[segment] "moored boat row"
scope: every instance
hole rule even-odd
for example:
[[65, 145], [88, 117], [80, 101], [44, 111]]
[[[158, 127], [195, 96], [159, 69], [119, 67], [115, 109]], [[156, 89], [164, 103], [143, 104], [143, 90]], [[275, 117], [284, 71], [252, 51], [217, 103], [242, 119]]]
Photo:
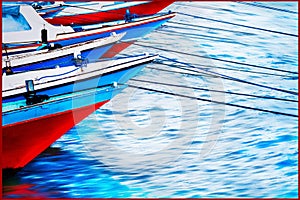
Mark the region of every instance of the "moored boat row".
[[[165, 22], [174, 17], [176, 13], [155, 14], [160, 10], [173, 2], [157, 0], [152, 5], [161, 5], [156, 8], [152, 7], [147, 11], [138, 9], [139, 6], [151, 6], [151, 2], [103, 4], [100, 10], [92, 12], [81, 13], [99, 17], [97, 22], [94, 17], [89, 17], [91, 22], [75, 21], [76, 15], [66, 16], [58, 13], [63, 12], [63, 8], [55, 10], [55, 5], [48, 5], [48, 7], [35, 7], [39, 13], [30, 5], [9, 3], [3, 6], [2, 63], [2, 120], [3, 142], [2, 161], [4, 169], [15, 169], [23, 167], [48, 147], [71, 128], [123, 90], [126, 86], [126, 82], [141, 71], [146, 65], [156, 59], [158, 55], [145, 54], [133, 55], [126, 57], [116, 57], [114, 56], [138, 39], [160, 26]], [[108, 15], [107, 11], [120, 11], [120, 14]], [[40, 9], [44, 9], [43, 15]]]

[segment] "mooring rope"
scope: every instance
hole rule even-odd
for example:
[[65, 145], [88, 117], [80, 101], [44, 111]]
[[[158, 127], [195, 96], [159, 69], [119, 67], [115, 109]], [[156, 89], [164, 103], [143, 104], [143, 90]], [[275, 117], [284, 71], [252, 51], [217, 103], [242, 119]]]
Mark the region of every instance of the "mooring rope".
[[[144, 80], [132, 78], [130, 81], [134, 81], [139, 82], [148, 83], [160, 85], [170, 86], [183, 88], [188, 89], [198, 90], [205, 91], [222, 93], [226, 94], [230, 94], [239, 96], [243, 96], [259, 98], [266, 99], [284, 101], [298, 103], [298, 101], [297, 100], [293, 100], [287, 99], [279, 98], [268, 96], [262, 96], [249, 94], [226, 91], [223, 91], [211, 89], [202, 88], [198, 87], [193, 87], [182, 85], [174, 84], [163, 82], [152, 81], [148, 80]], [[150, 68], [153, 69], [159, 70], [161, 69], [155, 68]], [[175, 72], [174, 70], [173, 72]]]
[[[167, 64], [163, 64], [168, 66], [170, 67], [182, 69], [190, 72], [194, 72], [190, 74], [185, 73], [188, 75], [195, 75], [195, 73], [200, 73], [205, 75], [206, 76], [210, 76], [216, 78], [220, 77], [220, 76], [210, 73], [204, 70], [201, 71], [197, 70], [189, 69], [185, 67], [183, 67]], [[290, 93], [288, 94], [296, 95], [297, 97], [297, 93], [292, 91], [288, 91], [281, 89], [271, 87], [267, 86], [269, 90], [270, 89], [277, 90], [277, 91], [279, 90], [281, 92]], [[255, 83], [247, 82], [242, 80], [241, 82], [239, 78], [238, 80], [226, 77], [221, 77], [221, 78], [233, 81], [240, 82], [252, 85], [252, 84], [256, 84]], [[194, 68], [196, 67], [190, 66], [188, 67]], [[202, 74], [201, 76], [203, 76]]]
[[221, 23], [228, 24], [236, 26], [238, 26], [251, 29], [263, 31], [268, 32], [279, 34], [285, 35], [289, 36], [298, 37], [298, 35], [284, 32], [271, 30], [258, 27], [251, 26], [247, 25], [239, 24], [226, 21], [214, 19], [200, 16], [188, 14], [187, 13], [177, 12], [179, 14], [195, 18], [203, 19], [205, 20], [217, 22]]
[[[213, 30], [224, 31], [229, 32], [242, 34], [247, 35], [257, 35], [254, 33], [245, 32], [241, 31], [237, 31], [228, 29], [212, 27], [200, 25], [194, 24], [184, 23], [177, 21], [171, 20], [173, 21], [168, 21], [165, 26], [169, 27], [180, 28], [182, 27], [176, 26], [170, 26], [169, 24], [183, 25], [186, 26], [193, 27], [193, 28], [186, 28], [186, 27], [183, 29], [194, 30], [198, 30], [200, 29], [196, 29], [198, 28], [203, 28]], [[198, 27], [196, 28], [195, 27]]]
[[[206, 65], [202, 65], [194, 63], [189, 63], [193, 66], [198, 66], [203, 67], [208, 69], [211, 68], [222, 69], [232, 71], [247, 73], [258, 74], [262, 75], [275, 76], [286, 78], [294, 79], [298, 79], [298, 77], [294, 76], [285, 75], [279, 74], [269, 73], [265, 72], [253, 71], [246, 70], [233, 68], [222, 67], [216, 66]], [[163, 63], [158, 60], [154, 61], [156, 63], [165, 64]]]
[[[185, 55], [192, 56], [209, 59], [219, 61], [224, 62], [241, 65], [262, 69], [266, 69], [276, 71], [288, 73], [297, 74], [298, 76], [298, 72], [291, 71], [279, 69], [257, 65], [246, 63], [239, 62], [235, 61], [228, 60], [206, 56], [196, 54], [188, 53], [180, 51], [173, 50], [171, 49], [167, 49], [159, 47], [149, 46], [150, 45], [145, 45], [142, 43], [151, 44], [155, 44], [152, 42], [148, 42], [145, 41], [141, 42], [137, 42], [131, 45], [135, 45], [143, 47], [151, 48], [168, 52], [171, 52], [180, 54]], [[163, 43], [156, 43], [158, 44], [162, 44], [166, 45]]]
[[[291, 79], [295, 80], [299, 78], [296, 76], [285, 75], [281, 74], [277, 74], [264, 72], [249, 70], [240, 69], [224, 67], [217, 66], [211, 65], [204, 65], [193, 63], [188, 63], [191, 64], [193, 66], [197, 66], [209, 69], [210, 68], [222, 69], [232, 71], [247, 73], [258, 74], [262, 75], [275, 76]], [[155, 63], [170, 66], [170, 64], [166, 64], [161, 61], [163, 60], [156, 59], [156, 60], [152, 62]], [[132, 55], [129, 54], [119, 53], [118, 55], [122, 56], [120, 55], [127, 57]], [[177, 67], [179, 65], [174, 65], [174, 67]]]
[[[186, 72], [181, 72], [168, 69], [164, 69], [153, 67], [148, 66], [147, 68], [165, 72], [176, 73], [184, 75], [199, 76], [207, 76], [218, 77], [217, 75], [209, 74], [204, 72], [200, 72], [197, 70], [193, 70], [189, 68], [183, 67], [177, 66], [179, 65], [175, 65], [163, 63], [158, 60], [159, 61], [154, 61], [155, 64], [164, 65], [175, 68], [178, 68], [183, 70]], [[221, 92], [222, 92], [230, 94], [242, 95], [247, 96], [260, 98], [278, 100], [292, 102], [298, 102], [298, 100], [294, 100], [288, 99], [279, 98], [267, 96], [261, 96], [248, 94], [242, 93], [227, 92], [223, 91], [218, 91]], [[190, 87], [184, 86], [191, 89], [193, 89], [206, 90], [200, 88]], [[219, 92], [215, 90], [210, 90], [208, 91], [212, 91]], [[194, 73], [189, 73], [185, 71], [193, 72]], [[138, 80], [141, 81], [146, 81], [144, 80]], [[167, 83], [161, 83], [164, 84], [169, 84]], [[177, 85], [179, 87], [183, 87], [178, 85]], [[133, 80], [137, 80], [135, 79], [130, 79]], [[125, 55], [127, 54], [123, 54], [121, 55]], [[227, 79], [226, 77], [225, 79]], [[229, 80], [231, 80], [230, 78]]]
[[217, 101], [209, 99], [207, 99], [196, 97], [188, 96], [186, 95], [169, 92], [159, 90], [143, 87], [130, 84], [127, 84], [128, 87], [137, 88], [135, 89], [140, 89], [148, 91], [170, 95], [174, 96], [187, 98], [196, 100], [209, 102], [214, 103], [221, 104], [229, 106], [235, 107], [252, 110], [264, 112], [280, 115], [282, 115], [292, 117], [297, 117], [298, 119], [298, 115], [274, 111], [263, 109], [240, 105], [230, 103], [226, 103], [221, 101]]
[[237, 2], [235, 3], [243, 4], [251, 6], [259, 7], [261, 8], [268, 9], [276, 11], [284, 12], [294, 14], [298, 14], [298, 12], [293, 11], [285, 9], [273, 7], [260, 4], [259, 4], [255, 2]]
[[[260, 4], [259, 4], [255, 2], [234, 2], [236, 3], [245, 4], [247, 5], [259, 7], [267, 9], [272, 9], [270, 10], [285, 12], [293, 14], [298, 14], [298, 12], [285, 9], [273, 7]], [[214, 10], [218, 11], [219, 10], [231, 12], [233, 10], [218, 8], [218, 9], [214, 7], [202, 6], [204, 5], [198, 6], [194, 5], [182, 4], [178, 4], [177, 2], [177, 5], [181, 5], [181, 6], [197, 8], [210, 10]]]
[[211, 71], [198, 67], [193, 66], [188, 63], [180, 61], [160, 55], [160, 57], [170, 61], [172, 61], [176, 63], [183, 64], [189, 67], [195, 68], [206, 72], [207, 73], [211, 73], [211, 74], [219, 76], [220, 78], [224, 78], [235, 81], [247, 84], [256, 86], [273, 90], [281, 92], [288, 93], [293, 95], [297, 95], [298, 97], [298, 92], [291, 91], [278, 88], [276, 88], [260, 84], [244, 80], [240, 79], [230, 76], [215, 72]]

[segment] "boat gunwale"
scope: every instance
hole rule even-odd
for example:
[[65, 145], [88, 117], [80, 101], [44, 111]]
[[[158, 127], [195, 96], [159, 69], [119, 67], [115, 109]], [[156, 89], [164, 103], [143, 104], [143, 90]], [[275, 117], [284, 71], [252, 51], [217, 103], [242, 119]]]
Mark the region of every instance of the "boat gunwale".
[[[26, 111], [35, 107], [43, 106], [44, 105], [53, 103], [57, 102], [68, 101], [71, 99], [75, 99], [75, 100], [83, 96], [96, 94], [105, 93], [116, 90], [121, 90], [126, 88], [127, 87], [126, 84], [118, 84], [118, 88], [112, 86], [114, 85], [110, 84], [110, 85], [100, 86], [93, 88], [83, 90], [59, 95], [56, 95], [50, 96], [55, 99], [52, 99], [48, 100], [38, 103], [31, 105], [26, 105], [25, 100], [18, 100], [17, 104], [18, 103], [24, 102], [25, 105], [20, 107], [9, 110], [3, 111], [2, 109], [2, 115], [6, 115], [10, 114], [14, 112], [22, 111]], [[8, 103], [12, 103], [14, 102], [10, 102]], [[5, 108], [5, 106], [1, 108]], [[3, 126], [4, 127], [8, 125]], [[8, 104], [7, 107], [9, 106]]]

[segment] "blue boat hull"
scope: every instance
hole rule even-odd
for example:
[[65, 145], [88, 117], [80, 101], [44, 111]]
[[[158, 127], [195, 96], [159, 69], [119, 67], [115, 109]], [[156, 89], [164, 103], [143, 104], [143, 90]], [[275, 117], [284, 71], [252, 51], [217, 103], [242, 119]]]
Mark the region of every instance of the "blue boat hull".
[[[46, 88], [41, 90], [36, 90], [36, 94], [39, 95], [43, 95], [45, 94], [49, 96], [61, 95], [62, 94], [70, 93], [87, 89], [100, 87], [104, 86], [111, 85], [115, 82], [123, 84], [127, 82], [128, 80], [134, 76], [144, 68], [145, 64], [149, 63], [150, 61], [143, 63], [142, 65], [132, 66], [131, 67], [105, 74], [103, 74], [100, 76], [95, 77], [91, 77], [88, 79], [72, 82], [65, 84], [61, 85], [57, 85], [50, 88]], [[24, 99], [25, 98], [24, 96], [19, 94], [20, 95], [16, 95], [7, 97], [3, 97], [2, 100], [3, 103], [11, 102]]]
[[[106, 86], [94, 89], [86, 90], [80, 92], [76, 92], [71, 94], [67, 94], [59, 95], [54, 98], [42, 103], [31, 106], [26, 106], [25, 100], [20, 100], [13, 102], [8, 103], [9, 104], [19, 104], [25, 106], [18, 109], [15, 109], [11, 111], [7, 111], [3, 110], [2, 119], [2, 126], [10, 125], [15, 123], [19, 123], [23, 121], [41, 118], [42, 117], [52, 115], [60, 112], [64, 112], [91, 105], [96, 104], [102, 102], [108, 101], [116, 95], [126, 87], [124, 85], [116, 88], [110, 86]], [[2, 103], [4, 108], [9, 105], [5, 105], [7, 103]]]
[[167, 19], [156, 21], [150, 23], [144, 24], [137, 26], [120, 29], [112, 29], [112, 31], [102, 32], [96, 33], [96, 34], [78, 37], [65, 39], [66, 40], [54, 41], [50, 41], [56, 43], [54, 44], [59, 44], [63, 46], [65, 46], [78, 43], [97, 39], [110, 36], [112, 32], [121, 33], [126, 32], [126, 35], [121, 39], [124, 40], [130, 40], [137, 39], [141, 37], [143, 37], [152, 31], [159, 27], [167, 21], [170, 19], [168, 17]]
[[[57, 66], [62, 67], [70, 66], [75, 64], [74, 60], [74, 56], [73, 54], [69, 54], [69, 55], [59, 57], [52, 59], [44, 60], [39, 62], [33, 63], [29, 63], [25, 65], [14, 67], [12, 69], [15, 73], [41, 69], [47, 69], [56, 68]], [[82, 59], [86, 59], [89, 61], [93, 61], [98, 59], [105, 53], [113, 46], [113, 44], [109, 44], [109, 45], [102, 46], [97, 48], [89, 49], [86, 50], [81, 52], [81, 55]], [[4, 73], [4, 72], [5, 71], [1, 72]]]

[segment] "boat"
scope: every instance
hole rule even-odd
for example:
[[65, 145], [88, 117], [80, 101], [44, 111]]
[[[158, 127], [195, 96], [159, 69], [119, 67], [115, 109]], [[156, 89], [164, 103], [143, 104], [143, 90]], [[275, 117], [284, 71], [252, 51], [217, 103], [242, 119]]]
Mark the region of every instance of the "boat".
[[[112, 1], [103, 1], [81, 2], [74, 2], [52, 1], [49, 2], [47, 1], [28, 1], [30, 2], [22, 1], [5, 1], [1, 3], [3, 4], [1, 5], [11, 5], [9, 6], [18, 5], [29, 5], [33, 7], [41, 17], [50, 17], [54, 16], [59, 15], [59, 12], [63, 11], [62, 15], [73, 13], [82, 13], [87, 11], [87, 10], [91, 11], [92, 10], [99, 10], [104, 6], [114, 4]], [[119, 2], [114, 2], [117, 3], [121, 3]]]
[[18, 48], [18, 47], [23, 48], [23, 46], [29, 46], [38, 42], [39, 44], [36, 46], [43, 46], [42, 40], [42, 36], [41, 31], [43, 29], [50, 30], [46, 33], [47, 39], [52, 40], [56, 38], [59, 34], [75, 32], [73, 28], [69, 26], [63, 26], [59, 27], [51, 25], [41, 18], [31, 6], [25, 4], [21, 4], [16, 6], [6, 5], [2, 5], [2, 48], [10, 47], [10, 46]]
[[48, 69], [53, 68], [69, 66], [83, 61], [87, 62], [97, 60], [116, 43], [126, 34], [125, 32], [118, 34], [114, 33], [108, 37], [99, 39], [76, 44], [63, 47], [56, 46], [49, 44], [45, 45], [44, 49], [37, 51], [12, 55], [3, 55], [2, 62], [2, 73], [9, 71], [9, 74], [21, 72], [46, 68]]
[[37, 156], [65, 133], [75, 125], [106, 103], [123, 88], [115, 88], [112, 86], [105, 86], [105, 87], [88, 90], [62, 95], [50, 97], [50, 99], [43, 102], [32, 105], [26, 105], [25, 100], [21, 100], [2, 104], [2, 116], [3, 120], [2, 125], [2, 169], [16, 169], [24, 167], [29, 162]]
[[142, 54], [140, 55], [134, 55], [126, 57], [101, 60], [90, 63], [82, 63], [82, 65], [73, 65], [66, 67], [58, 67], [54, 69], [35, 70], [22, 73], [18, 73], [10, 75], [2, 75], [2, 102], [12, 102], [18, 100], [24, 99], [24, 95], [27, 91], [25, 80], [31, 80], [35, 86], [35, 92], [37, 95], [41, 95], [45, 93], [50, 96], [63, 94], [90, 88], [113, 84], [111, 82], [125, 83], [131, 76], [128, 75], [134, 75], [141, 69], [135, 66], [141, 65], [141, 67], [157, 58], [157, 55], [147, 54]]
[[[100, 10], [103, 6], [114, 4], [112, 1], [102, 1], [82, 2], [66, 2], [56, 1], [51, 3], [49, 1], [46, 5], [45, 2], [35, 2], [30, 4], [38, 13], [38, 14], [44, 18], [50, 18], [56, 16], [64, 15], [68, 15], [74, 13], [78, 13], [76, 14], [82, 13], [86, 13], [87, 11], [91, 11]], [[119, 2], [114, 2], [117, 3]]]
[[50, 2], [40, 1], [36, 2], [32, 1], [28, 2], [24, 1], [19, 1], [15, 2], [10, 1], [6, 1], [2, 2], [2, 5], [8, 5], [12, 6], [21, 5], [29, 5], [33, 7], [41, 17], [51, 17], [57, 15], [64, 9], [64, 13], [73, 12], [80, 12], [85, 11], [88, 9], [94, 9], [99, 7], [100, 8], [105, 4], [111, 4], [111, 2], [105, 2], [107, 3], [101, 2], [68, 2], [68, 3], [60, 1]]
[[[106, 3], [99, 9], [86, 8], [84, 5], [71, 5], [69, 4], [61, 5], [71, 9], [65, 9], [58, 13], [53, 15], [47, 16], [44, 15], [44, 19], [48, 22], [55, 25], [82, 25], [95, 24], [99, 23], [125, 19], [130, 20], [135, 17], [138, 17], [148, 15], [152, 15], [157, 13], [171, 4], [176, 0], [155, 0], [151, 1], [133, 1], [113, 3]], [[80, 10], [78, 13], [78, 8]]]
[[[129, 22], [122, 20], [112, 22], [96, 24], [87, 26], [77, 26], [73, 27], [67, 26], [54, 26], [45, 21], [42, 17], [40, 17], [32, 7], [28, 5], [20, 5], [18, 6], [13, 6], [14, 8], [11, 12], [9, 9], [10, 6], [6, 6], [3, 12], [3, 23], [2, 46], [2, 54], [9, 55], [28, 52], [37, 50], [43, 47], [45, 43], [52, 43], [55, 45], [65, 46], [97, 39], [110, 36], [109, 35], [113, 32], [119, 33], [126, 32], [126, 35], [121, 40], [125, 42], [132, 41], [144, 36], [164, 23], [175, 16], [175, 13], [163, 13], [146, 17], [136, 18]], [[17, 31], [13, 27], [8, 27], [10, 14], [16, 12], [19, 17], [23, 16], [23, 22], [17, 25], [20, 26], [24, 26]]]
[[[15, 83], [10, 83], [11, 87], [11, 94], [18, 93], [19, 89], [17, 85], [15, 85], [19, 78], [19, 82], [25, 82], [25, 88], [22, 89], [26, 96], [21, 99], [8, 102], [2, 102], [2, 169], [18, 169], [23, 167], [47, 148], [54, 142], [75, 125], [106, 103], [126, 87], [125, 82], [142, 70], [144, 64], [150, 62], [156, 58], [156, 56], [145, 55], [138, 58], [140, 59], [133, 59], [127, 58], [127, 63], [123, 60], [115, 61], [123, 64], [112, 66], [110, 68], [102, 69], [102, 73], [91, 72], [87, 74], [82, 73], [77, 77], [62, 78], [55, 79], [49, 76], [44, 83], [32, 80], [31, 72], [25, 72], [23, 77], [17, 77], [23, 73], [4, 77], [4, 87], [2, 93], [5, 99], [6, 90], [5, 92], [7, 78], [14, 79]], [[73, 92], [65, 91], [59, 94], [50, 93], [50, 85], [56, 88], [63, 87], [73, 79], [71, 87]], [[39, 84], [45, 84], [42, 91]], [[39, 99], [39, 101], [28, 101], [28, 96], [30, 100]], [[65, 66], [63, 69], [69, 68]], [[89, 83], [90, 87], [86, 87]], [[49, 87], [46, 87], [47, 83]]]

